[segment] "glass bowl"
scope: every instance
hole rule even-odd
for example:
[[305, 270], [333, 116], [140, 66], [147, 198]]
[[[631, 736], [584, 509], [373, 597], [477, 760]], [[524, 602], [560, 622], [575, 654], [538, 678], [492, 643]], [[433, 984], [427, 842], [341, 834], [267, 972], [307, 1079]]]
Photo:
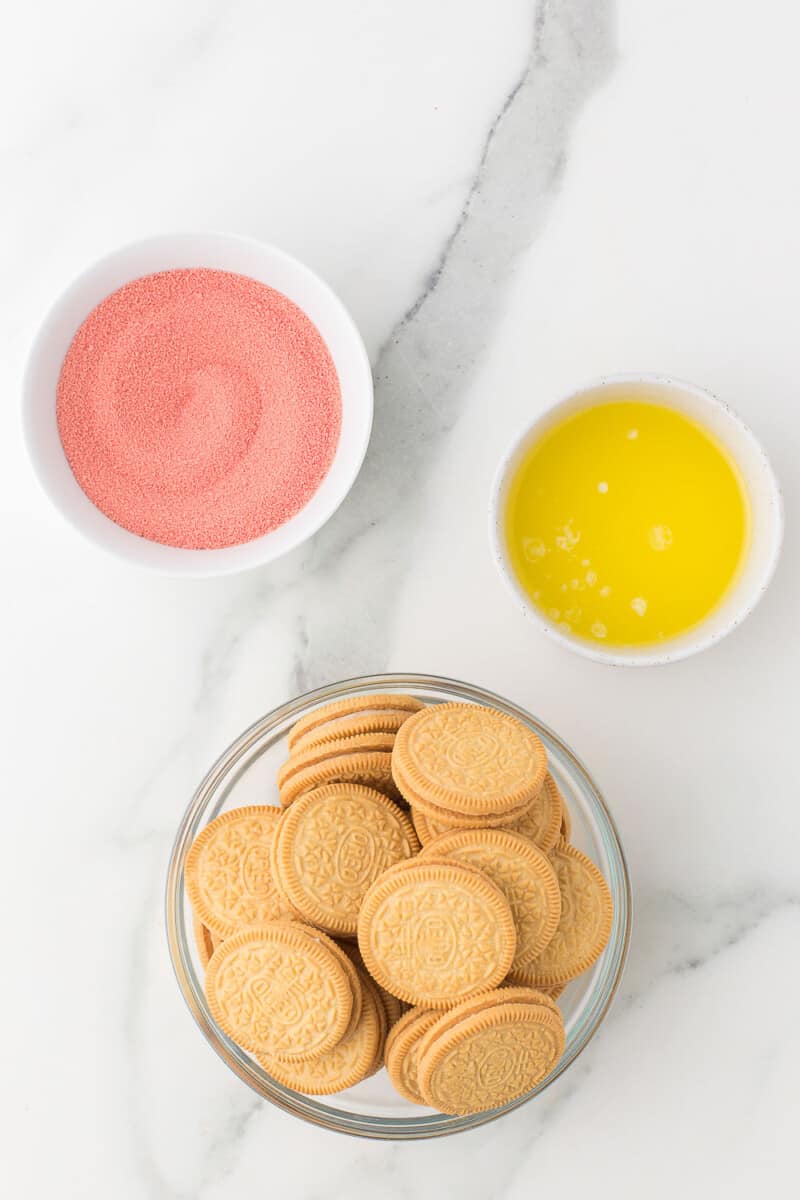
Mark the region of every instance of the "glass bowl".
[[[313, 691], [273, 710], [245, 732], [223, 753], [199, 786], [180, 824], [169, 864], [166, 899], [166, 918], [170, 953], [176, 977], [188, 1007], [209, 1043], [230, 1068], [259, 1095], [302, 1119], [335, 1131], [376, 1138], [401, 1140], [439, 1136], [470, 1129], [486, 1123], [532, 1100], [566, 1071], [600, 1028], [619, 983], [629, 945], [631, 907], [630, 884], [625, 858], [614, 821], [596, 785], [572, 750], [554, 733], [526, 711], [486, 690], [449, 679], [413, 674], [387, 674], [348, 680]], [[204, 996], [203, 975], [192, 932], [192, 916], [184, 887], [184, 866], [188, 850], [201, 828], [224, 810], [250, 804], [277, 803], [276, 770], [286, 757], [286, 735], [298, 718], [322, 703], [374, 691], [409, 693], [430, 704], [451, 701], [474, 702], [492, 706], [517, 718], [537, 733], [546, 746], [552, 772], [568, 803], [573, 825], [571, 840], [597, 864], [609, 884], [614, 903], [614, 919], [608, 946], [592, 969], [567, 986], [560, 999], [566, 1027], [566, 1049], [555, 1070], [532, 1091], [499, 1109], [460, 1118], [409, 1104], [395, 1092], [384, 1071], [333, 1097], [312, 1098], [293, 1091], [274, 1081], [249, 1054], [238, 1047], [215, 1024]]]

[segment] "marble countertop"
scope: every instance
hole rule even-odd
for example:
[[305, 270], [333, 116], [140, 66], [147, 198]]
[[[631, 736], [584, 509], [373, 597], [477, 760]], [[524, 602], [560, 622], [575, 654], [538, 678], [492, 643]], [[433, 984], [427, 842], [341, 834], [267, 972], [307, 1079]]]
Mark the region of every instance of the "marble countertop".
[[[799, 12], [790, 0], [748, 4], [718, 0], [506, 0], [233, 2], [46, 0], [6, 12], [0, 89], [3, 121], [0, 468], [2, 494], [4, 819], [0, 893], [4, 941], [0, 1191], [11, 1198], [234, 1200], [248, 1196], [522, 1200], [535, 1194], [668, 1198], [790, 1193], [798, 1124], [800, 928], [797, 683], [800, 666], [796, 464], [800, 455], [800, 157], [797, 152]], [[176, 824], [199, 777], [239, 730], [291, 694], [340, 677], [389, 669], [449, 674], [495, 689], [534, 711], [576, 747], [603, 786], [626, 842], [636, 897], [631, 964], [609, 1020], [585, 1054], [539, 1101], [476, 1133], [425, 1144], [379, 1145], [314, 1130], [257, 1100], [208, 1049], [185, 1009], [168, 964], [161, 907], [166, 863]], [[181, 228], [221, 228], [265, 238], [304, 258], [337, 288], [363, 330], [375, 370], [377, 422], [368, 460], [348, 503], [310, 545], [273, 566], [223, 581], [179, 581], [138, 574], [85, 546], [40, 496], [22, 451], [16, 404], [27, 345], [51, 297], [88, 261], [135, 236]], [[519, 616], [489, 561], [485, 513], [490, 475], [512, 432], [558, 394], [600, 373], [637, 370], [672, 373], [710, 387], [739, 410], [763, 441], [784, 484], [789, 530], [772, 590], [744, 627], [712, 652], [671, 667], [633, 671], [598, 666], [553, 646]]]

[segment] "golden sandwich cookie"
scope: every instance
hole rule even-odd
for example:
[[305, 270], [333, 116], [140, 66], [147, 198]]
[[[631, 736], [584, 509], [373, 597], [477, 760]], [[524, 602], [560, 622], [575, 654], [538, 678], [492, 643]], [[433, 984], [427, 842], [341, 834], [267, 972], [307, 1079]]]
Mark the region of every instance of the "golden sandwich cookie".
[[562, 1016], [554, 1000], [539, 990], [524, 986], [510, 986], [505, 984], [499, 988], [490, 990], [469, 998], [443, 1013], [438, 1012], [435, 1024], [431, 1023], [421, 1038], [418, 1055], [423, 1057], [434, 1040], [458, 1026], [464, 1019], [484, 1010], [503, 1004], [516, 1004], [541, 1005], [560, 1017]]
[[502, 892], [510, 905], [516, 927], [516, 948], [512, 969], [523, 967], [538, 957], [555, 934], [561, 913], [561, 898], [558, 881], [550, 860], [531, 842], [519, 834], [502, 829], [498, 830], [465, 830], [442, 834], [427, 845], [420, 860], [427, 860], [431, 855], [440, 854], [483, 871]]
[[282, 798], [285, 793], [286, 786], [293, 777], [307, 768], [313, 768], [331, 759], [344, 755], [355, 753], [391, 753], [394, 745], [394, 735], [381, 732], [372, 732], [334, 739], [318, 743], [307, 749], [295, 751], [279, 769], [277, 773], [277, 782]]
[[381, 1050], [381, 1025], [377, 1001], [371, 987], [365, 980], [362, 985], [363, 1006], [355, 1027], [332, 1048], [312, 1060], [290, 1062], [262, 1052], [257, 1055], [258, 1061], [273, 1078], [284, 1086], [311, 1095], [329, 1095], [353, 1086], [369, 1075]]
[[270, 866], [270, 853], [281, 811], [273, 806], [250, 806], [227, 811], [208, 823], [195, 839], [187, 855], [184, 877], [187, 894], [197, 917], [213, 934], [223, 938], [241, 929], [276, 919], [287, 914], [287, 908], [275, 885]]
[[562, 842], [551, 851], [550, 858], [558, 878], [562, 901], [562, 912], [558, 928], [546, 948], [529, 967], [529, 977], [536, 986], [552, 987], [564, 984], [575, 978], [593, 965], [607, 944], [613, 921], [613, 903], [608, 886], [595, 864], [573, 846]]
[[356, 784], [338, 783], [315, 789], [298, 798], [281, 817], [274, 857], [277, 884], [283, 897], [304, 920], [335, 934], [356, 936], [358, 916], [365, 893], [377, 877], [390, 866], [409, 859], [417, 853], [419, 844], [410, 818], [382, 793]]
[[352, 783], [374, 788], [394, 799], [399, 796], [391, 771], [392, 754], [388, 751], [350, 751], [338, 752], [318, 763], [301, 768], [287, 780], [280, 792], [281, 807], [288, 808], [301, 796], [307, 792], [331, 783]]
[[440, 834], [461, 828], [505, 828], [521, 834], [531, 840], [543, 851], [549, 851], [560, 838], [564, 811], [563, 798], [551, 774], [547, 772], [542, 786], [534, 799], [520, 810], [492, 817], [478, 817], [446, 812], [429, 805], [420, 805], [418, 797], [411, 801], [412, 819], [423, 847]]
[[493, 709], [478, 705], [447, 703], [423, 709], [403, 724], [396, 735], [393, 756], [393, 771], [399, 787], [410, 803], [458, 814], [490, 816], [523, 809], [533, 800], [541, 787], [546, 773], [546, 754], [540, 739], [517, 719]]
[[214, 952], [206, 973], [205, 990], [210, 1012], [221, 1029], [244, 1049], [293, 1061], [308, 1061], [321, 1056], [342, 1040], [349, 1026], [354, 998], [347, 970], [330, 947], [290, 921], [277, 921], [233, 934]]
[[385, 1064], [390, 1080], [399, 1094], [412, 1103], [423, 1105], [424, 1101], [420, 1093], [417, 1080], [418, 1050], [422, 1037], [441, 1015], [439, 1010], [416, 1007], [409, 1010], [390, 1030], [385, 1049]]
[[418, 1080], [420, 1092], [426, 1102], [442, 1112], [463, 1115], [498, 1107], [524, 1095], [550, 1074], [563, 1054], [565, 1039], [562, 1017], [541, 1004], [499, 1003], [462, 1019], [458, 1024], [435, 1036], [435, 1026], [428, 1032], [426, 1048], [419, 1055]]
[[472, 993], [496, 986], [508, 973], [516, 946], [516, 934], [511, 909], [501, 891], [482, 873], [459, 864], [416, 861], [390, 869], [374, 883], [365, 896], [358, 922], [358, 945], [369, 973], [388, 991], [410, 1004], [446, 1009]]
[[291, 758], [309, 749], [348, 737], [372, 734], [381, 734], [394, 736], [411, 712], [388, 709], [383, 709], [334, 719], [314, 728], [297, 738], [291, 749]]
[[385, 711], [413, 713], [425, 707], [422, 702], [408, 695], [384, 693], [371, 693], [369, 694], [352, 696], [320, 706], [300, 719], [294, 726], [288, 736], [288, 744], [290, 751], [294, 749], [298, 741], [311, 731], [341, 719], [348, 719], [357, 714], [374, 713]]

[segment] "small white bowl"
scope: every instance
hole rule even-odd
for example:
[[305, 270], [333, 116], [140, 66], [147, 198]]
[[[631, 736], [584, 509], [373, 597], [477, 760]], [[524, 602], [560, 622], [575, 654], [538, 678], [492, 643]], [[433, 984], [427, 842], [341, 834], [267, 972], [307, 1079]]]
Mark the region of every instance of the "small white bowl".
[[[363, 462], [370, 436], [373, 411], [373, 386], [370, 364], [360, 333], [339, 298], [314, 272], [279, 249], [246, 237], [217, 233], [188, 233], [152, 237], [116, 250], [87, 269], [62, 293], [47, 315], [31, 347], [23, 388], [23, 428], [31, 461], [45, 492], [70, 523], [92, 543], [131, 563], [165, 574], [189, 577], [209, 577], [237, 572], [274, 560], [309, 538], [331, 517], [349, 491]], [[330, 469], [308, 504], [286, 523], [253, 541], [220, 549], [196, 550], [168, 546], [136, 536], [107, 518], [84, 494], [70, 469], [61, 444], [56, 417], [56, 390], [63, 360], [74, 335], [89, 313], [108, 295], [134, 279], [159, 271], [195, 267], [212, 268], [246, 275], [283, 293], [304, 311], [318, 329], [334, 361], [341, 388], [342, 416], [340, 437]]]
[[[527, 616], [560, 645], [591, 659], [613, 665], [640, 666], [670, 663], [700, 652], [724, 638], [749, 615], [765, 591], [777, 565], [783, 536], [783, 507], [779, 485], [768, 458], [750, 429], [728, 406], [707, 391], [689, 383], [658, 375], [622, 375], [603, 378], [574, 392], [552, 405], [516, 438], [498, 467], [491, 494], [489, 518], [491, 550], [498, 571]], [[509, 557], [505, 533], [505, 516], [509, 486], [526, 452], [546, 430], [574, 412], [628, 392], [641, 399], [643, 389], [651, 400], [684, 413], [710, 432], [724, 446], [740, 470], [750, 501], [752, 526], [749, 553], [735, 584], [721, 604], [703, 621], [684, 634], [653, 646], [617, 648], [591, 644], [566, 634], [553, 625], [531, 601], [517, 577]]]

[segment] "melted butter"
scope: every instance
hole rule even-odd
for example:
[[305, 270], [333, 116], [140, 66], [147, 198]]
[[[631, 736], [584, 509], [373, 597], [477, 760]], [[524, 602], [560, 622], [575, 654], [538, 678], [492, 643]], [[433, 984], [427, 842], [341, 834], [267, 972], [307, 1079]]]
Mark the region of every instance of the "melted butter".
[[506, 511], [506, 534], [513, 568], [533, 603], [566, 633], [594, 642], [622, 646], [642, 646], [672, 638], [698, 624], [719, 605], [734, 581], [748, 549], [750, 520], [749, 503], [737, 469], [724, 449], [702, 427], [672, 408], [645, 400], [627, 399], [599, 403], [573, 414], [549, 429], [530, 447], [511, 484]]

